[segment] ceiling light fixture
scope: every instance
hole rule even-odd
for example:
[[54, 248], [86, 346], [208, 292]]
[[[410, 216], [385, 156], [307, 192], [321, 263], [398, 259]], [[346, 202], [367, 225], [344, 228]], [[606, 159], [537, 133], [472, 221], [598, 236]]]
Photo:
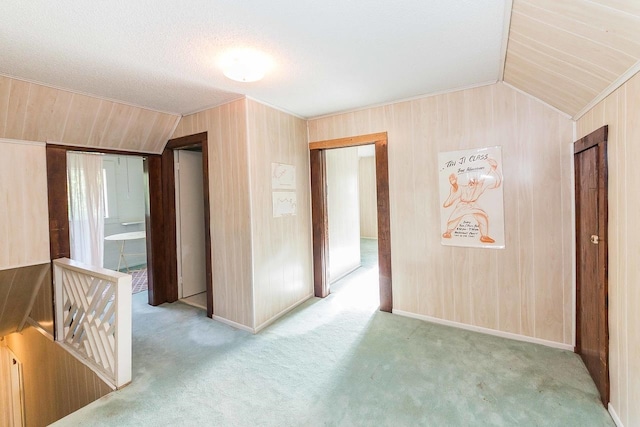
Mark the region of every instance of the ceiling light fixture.
[[220, 65], [225, 76], [235, 81], [244, 82], [254, 82], [263, 78], [266, 72], [270, 67], [270, 60], [265, 54], [251, 49], [238, 49], [225, 53], [222, 57]]

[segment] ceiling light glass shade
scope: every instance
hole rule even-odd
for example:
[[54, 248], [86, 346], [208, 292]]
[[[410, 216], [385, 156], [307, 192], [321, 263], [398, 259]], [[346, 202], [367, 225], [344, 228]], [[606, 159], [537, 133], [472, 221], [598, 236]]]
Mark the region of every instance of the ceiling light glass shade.
[[260, 52], [246, 49], [231, 51], [225, 54], [221, 61], [221, 67], [225, 76], [235, 81], [244, 82], [254, 82], [263, 78], [270, 64], [268, 58]]

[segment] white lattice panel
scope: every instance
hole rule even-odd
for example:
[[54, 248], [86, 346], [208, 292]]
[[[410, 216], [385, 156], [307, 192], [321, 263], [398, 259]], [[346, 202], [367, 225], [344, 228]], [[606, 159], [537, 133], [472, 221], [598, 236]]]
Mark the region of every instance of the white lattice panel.
[[69, 260], [55, 260], [54, 267], [56, 294], [57, 332], [57, 340], [86, 360], [93, 367], [113, 382], [116, 388], [131, 381], [131, 276], [107, 270], [94, 268]]

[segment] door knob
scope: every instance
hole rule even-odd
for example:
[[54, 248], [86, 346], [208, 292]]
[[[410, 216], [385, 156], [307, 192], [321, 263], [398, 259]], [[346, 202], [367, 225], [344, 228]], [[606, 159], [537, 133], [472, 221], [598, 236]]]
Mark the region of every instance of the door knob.
[[591, 243], [596, 244], [598, 244], [600, 240], [599, 236], [595, 235], [591, 235], [590, 238]]

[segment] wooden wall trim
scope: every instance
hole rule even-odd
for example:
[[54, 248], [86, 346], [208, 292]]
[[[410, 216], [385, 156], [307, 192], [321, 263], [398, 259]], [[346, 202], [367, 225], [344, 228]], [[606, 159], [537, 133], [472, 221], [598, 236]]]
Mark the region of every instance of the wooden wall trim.
[[387, 132], [380, 132], [382, 133], [377, 133], [336, 139], [320, 141], [310, 142], [308, 147], [312, 150], [324, 149], [339, 148], [354, 146], [371, 144], [377, 142], [375, 141], [387, 140]]
[[175, 184], [174, 155], [173, 150], [165, 148], [161, 156], [162, 205], [164, 226], [163, 235], [161, 242], [164, 253], [165, 272], [167, 280], [163, 282], [165, 286], [163, 290], [166, 302], [173, 302], [178, 300], [177, 250], [177, 240], [175, 202]]
[[157, 155], [157, 153], [150, 153], [139, 151], [124, 150], [103, 148], [97, 147], [90, 147], [78, 146], [69, 144], [53, 143], [47, 143], [46, 146], [48, 149], [49, 147], [68, 151], [96, 153], [112, 155], [123, 155], [143, 157], [151, 155]]
[[67, 147], [46, 146], [47, 184], [49, 215], [50, 251], [50, 255], [51, 259], [64, 258], [70, 258], [69, 222], [68, 205], [67, 172]]
[[608, 138], [608, 126], [606, 125], [602, 127], [585, 136], [574, 142], [574, 155], [580, 152], [590, 148], [603, 142], [604, 141], [605, 145]]
[[329, 258], [328, 235], [328, 225], [327, 204], [322, 201], [327, 199], [326, 188], [326, 170], [325, 153], [321, 150], [310, 150], [311, 201], [312, 206], [313, 258], [314, 296], [324, 298], [329, 294]]
[[376, 141], [375, 152], [376, 160], [376, 181], [378, 216], [378, 255], [380, 290], [380, 311], [392, 312], [393, 305], [392, 294], [391, 253], [390, 214], [389, 182], [388, 179], [388, 163], [387, 138], [383, 140]]
[[378, 253], [380, 296], [380, 311], [392, 312], [393, 307], [392, 292], [390, 217], [390, 208], [388, 172], [387, 132], [373, 134], [350, 137], [310, 143], [311, 188], [312, 204], [313, 245], [314, 285], [315, 297], [326, 297], [329, 293], [328, 268], [328, 231], [326, 183], [326, 167], [323, 150], [369, 144], [374, 143], [376, 152], [376, 185], [378, 213]]
[[143, 163], [144, 175], [147, 184], [146, 188], [145, 221], [147, 257], [148, 303], [154, 307], [167, 301], [165, 290], [167, 286], [164, 282], [170, 279], [166, 271], [166, 264], [164, 260], [164, 231], [165, 225], [163, 203], [162, 178], [162, 157], [158, 155], [149, 155]]
[[[202, 146], [203, 150], [204, 151], [204, 146], [207, 142], [207, 132], [203, 132], [194, 134], [181, 137], [169, 140], [164, 149], [183, 149], [193, 147], [197, 147]], [[203, 152], [203, 158], [205, 153]]]

